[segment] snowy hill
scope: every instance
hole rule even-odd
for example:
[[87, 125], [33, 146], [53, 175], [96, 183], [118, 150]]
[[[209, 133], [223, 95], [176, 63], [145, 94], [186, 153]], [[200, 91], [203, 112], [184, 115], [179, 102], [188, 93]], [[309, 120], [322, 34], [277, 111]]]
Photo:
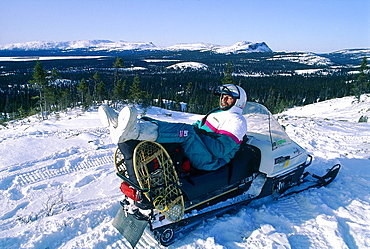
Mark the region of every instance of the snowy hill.
[[[41, 122], [34, 117], [12, 122], [0, 129], [0, 241], [0, 248], [129, 248], [129, 244], [113, 227], [111, 223], [120, 206], [119, 201], [122, 195], [119, 190], [120, 179], [115, 175], [112, 156], [115, 146], [110, 141], [107, 129], [101, 126], [96, 109], [85, 112], [75, 109]], [[358, 123], [360, 116], [370, 117], [370, 96], [363, 95], [360, 103], [354, 102], [355, 98], [347, 97], [290, 109], [276, 116], [293, 140], [309, 151], [315, 157], [309, 171], [322, 175], [323, 170], [337, 163], [343, 166], [336, 180], [326, 187], [308, 191], [279, 200], [268, 198], [255, 201], [232, 214], [228, 214], [218, 218], [209, 219], [183, 239], [174, 244], [169, 248], [370, 248], [370, 123]], [[147, 116], [166, 121], [192, 123], [202, 116], [187, 113], [173, 112], [157, 108], [148, 109]], [[161, 248], [146, 231], [137, 248]]]
[[173, 46], [168, 47], [165, 49], [172, 50], [190, 50], [209, 51], [213, 51], [217, 53], [228, 54], [233, 54], [253, 52], [272, 52], [272, 51], [265, 42], [260, 42], [254, 43], [252, 42], [242, 41], [234, 44], [230, 46], [225, 46], [210, 44], [203, 43], [189, 44], [177, 44]]
[[[72, 58], [83, 58], [80, 56], [87, 56], [84, 58], [94, 58], [91, 56], [117, 56], [122, 55], [139, 56], [144, 54], [158, 60], [162, 59], [163, 53], [168, 58], [177, 58], [180, 53], [183, 55], [190, 51], [187, 55], [192, 57], [185, 60], [197, 60], [200, 58], [208, 58], [212, 56], [225, 54], [226, 56], [233, 55], [246, 54], [249, 60], [264, 61], [267, 62], [259, 67], [259, 70], [266, 65], [274, 64], [281, 65], [300, 65], [299, 69], [310, 70], [315, 70], [327, 67], [330, 72], [339, 68], [348, 68], [357, 67], [361, 62], [362, 58], [370, 56], [370, 48], [354, 49], [346, 49], [334, 52], [321, 54], [310, 52], [291, 52], [287, 51], [277, 52], [272, 51], [268, 45], [264, 42], [259, 42], [241, 41], [231, 45], [220, 45], [208, 43], [181, 43], [166, 47], [158, 46], [150, 42], [135, 42], [100, 40], [80, 40], [78, 41], [54, 42], [38, 41], [0, 45], [0, 61], [19, 61], [41, 59], [62, 59], [67, 57]], [[302, 64], [308, 68], [301, 68]]]
[[165, 48], [165, 49], [173, 51], [184, 50], [195, 51], [197, 50], [202, 51], [206, 51], [211, 50], [220, 46], [208, 43], [195, 43], [191, 44], [183, 43], [179, 43], [181, 44], [176, 44]]
[[312, 66], [312, 65], [317, 66], [328, 66], [333, 64], [333, 62], [329, 59], [319, 55], [312, 53], [286, 53], [282, 54], [276, 54], [271, 58], [266, 60], [279, 60], [284, 61], [284, 60], [288, 61], [295, 62]]
[[202, 63], [196, 62], [180, 62], [182, 63], [177, 63], [173, 65], [166, 67], [166, 69], [171, 69], [184, 71], [185, 70], [207, 70], [208, 68], [208, 66]]
[[230, 54], [231, 53], [239, 53], [258, 52], [272, 52], [272, 51], [267, 45], [265, 42], [254, 43], [250, 42], [243, 41], [241, 42], [235, 43], [234, 45], [230, 46], [225, 46], [214, 49], [215, 52], [220, 53]]
[[365, 57], [369, 58], [370, 54], [370, 50], [369, 48], [366, 48], [362, 49], [346, 49], [322, 55], [328, 58], [332, 61], [339, 64], [348, 64], [358, 66], [364, 57]]
[[234, 53], [257, 52], [272, 52], [265, 42], [256, 43], [243, 41], [230, 46], [223, 46], [203, 43], [187, 44], [178, 44], [167, 47], [158, 47], [151, 42], [129, 42], [121, 41], [115, 42], [108, 40], [81, 40], [79, 41], [55, 42], [36, 41], [21, 43], [17, 43], [0, 46], [0, 50], [21, 51], [54, 50], [60, 50], [67, 51], [74, 50], [103, 51], [109, 52], [116, 51], [125, 51], [129, 50], [138, 51], [136, 50], [144, 51], [148, 50], [155, 51], [175, 51], [182, 50], [197, 51], [195, 50], [204, 51], [214, 51], [218, 53]]
[[92, 51], [96, 51], [103, 50], [108, 51], [137, 50], [141, 50], [148, 49], [157, 47], [153, 43], [149, 42], [148, 43], [132, 42], [125, 42], [123, 41], [115, 42], [107, 40], [81, 40], [79, 41], [55, 42], [36, 41], [21, 43], [17, 43], [0, 46], [0, 50], [22, 50], [26, 51], [31, 50], [66, 50], [83, 49], [87, 49]]
[[366, 48], [368, 49], [363, 48], [365, 49], [345, 49], [341, 50], [331, 53], [329, 53], [329, 55], [336, 54], [336, 55], [349, 56], [356, 58], [357, 56], [357, 59], [361, 59], [366, 56], [370, 56], [370, 49]]

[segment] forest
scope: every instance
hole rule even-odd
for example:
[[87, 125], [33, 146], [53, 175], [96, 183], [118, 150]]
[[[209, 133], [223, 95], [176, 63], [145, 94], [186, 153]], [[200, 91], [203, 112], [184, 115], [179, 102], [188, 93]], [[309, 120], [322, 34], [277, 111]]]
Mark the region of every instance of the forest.
[[[2, 63], [0, 67], [0, 99], [1, 123], [11, 120], [37, 114], [43, 119], [47, 119], [50, 112], [60, 112], [81, 105], [85, 110], [108, 100], [113, 106], [121, 103], [140, 105], [144, 107], [159, 106], [168, 109], [203, 114], [217, 106], [218, 100], [212, 93], [212, 88], [218, 85], [229, 83], [238, 84], [246, 90], [249, 101], [259, 102], [264, 105], [273, 113], [278, 113], [289, 107], [304, 105], [324, 100], [352, 95], [358, 96], [370, 92], [367, 71], [367, 60], [365, 56], [360, 64], [358, 74], [349, 74], [344, 70], [338, 70], [334, 73], [328, 74], [318, 74], [300, 75], [292, 73], [292, 69], [303, 69], [303, 65], [295, 63], [266, 60], [270, 53], [263, 53], [256, 55], [244, 55], [226, 56], [197, 54], [196, 61], [207, 63], [209, 70], [169, 70], [165, 68], [175, 61], [194, 60], [193, 54], [189, 52], [181, 55], [159, 56], [167, 59], [162, 62], [149, 63], [144, 58], [151, 58], [144, 55], [133, 57], [117, 57], [111, 56], [93, 60], [82, 59], [76, 60], [63, 60], [15, 62]], [[259, 73], [261, 77], [244, 77], [239, 73]]]

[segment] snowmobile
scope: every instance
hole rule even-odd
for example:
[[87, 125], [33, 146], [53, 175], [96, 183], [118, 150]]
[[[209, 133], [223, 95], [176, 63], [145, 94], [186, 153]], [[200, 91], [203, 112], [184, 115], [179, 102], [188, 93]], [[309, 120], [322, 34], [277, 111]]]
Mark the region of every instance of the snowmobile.
[[160, 144], [155, 142], [131, 140], [119, 144], [114, 156], [114, 161], [118, 176], [122, 179], [120, 187], [121, 191], [124, 195], [120, 208], [113, 222], [113, 226], [125, 237], [132, 247], [136, 246], [147, 226], [153, 234], [155, 239], [163, 246], [168, 246], [206, 219], [223, 214], [242, 207], [254, 200], [268, 196], [280, 197], [300, 192], [309, 188], [325, 186], [334, 180], [341, 166], [336, 164], [323, 176], [318, 176], [305, 170], [312, 162], [313, 157], [306, 152], [303, 148], [289, 138], [284, 129], [264, 105], [252, 102], [247, 102], [242, 115], [247, 119], [248, 129], [239, 150], [231, 161], [224, 166], [214, 171], [202, 171], [191, 166], [188, 159], [184, 156], [180, 144]]

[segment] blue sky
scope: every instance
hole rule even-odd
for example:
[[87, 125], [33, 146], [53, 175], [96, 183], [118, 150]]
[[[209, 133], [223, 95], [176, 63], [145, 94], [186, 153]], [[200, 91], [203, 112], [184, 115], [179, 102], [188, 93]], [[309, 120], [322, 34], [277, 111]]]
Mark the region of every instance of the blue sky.
[[265, 41], [273, 51], [296, 51], [329, 52], [349, 48], [370, 48], [370, 0], [0, 0], [0, 45], [31, 41], [65, 41], [95, 39], [106, 39], [114, 41], [151, 42], [158, 46], [168, 46], [180, 43], [193, 43], [202, 42], [223, 45], [231, 45], [240, 41]]

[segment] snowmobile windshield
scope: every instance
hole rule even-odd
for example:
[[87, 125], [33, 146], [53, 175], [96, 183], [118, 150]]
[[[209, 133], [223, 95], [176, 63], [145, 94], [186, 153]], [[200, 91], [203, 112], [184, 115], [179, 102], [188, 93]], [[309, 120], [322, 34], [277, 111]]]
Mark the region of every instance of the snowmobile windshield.
[[248, 128], [247, 135], [251, 135], [257, 137], [258, 139], [268, 141], [271, 145], [272, 151], [280, 147], [291, 143], [291, 140], [286, 133], [283, 128], [268, 110], [267, 108], [260, 104], [252, 102], [248, 102], [243, 110], [243, 115], [246, 119]]

